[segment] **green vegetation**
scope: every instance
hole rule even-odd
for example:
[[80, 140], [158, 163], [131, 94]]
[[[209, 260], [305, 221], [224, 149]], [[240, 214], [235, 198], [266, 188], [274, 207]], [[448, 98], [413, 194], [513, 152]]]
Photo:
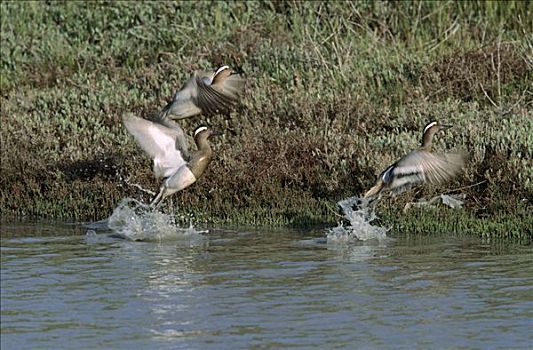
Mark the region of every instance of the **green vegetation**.
[[[180, 123], [189, 134], [199, 123], [207, 123], [226, 134], [213, 142], [216, 156], [203, 178], [168, 202], [165, 211], [175, 208], [181, 217], [223, 224], [301, 225], [335, 223], [336, 201], [364, 192], [386, 166], [417, 145], [425, 122], [436, 119], [456, 126], [436, 138], [436, 150], [466, 149], [471, 158], [465, 173], [444, 188], [422, 188], [381, 204], [382, 218], [398, 230], [439, 232], [449, 227], [443, 220], [461, 220], [461, 229], [476, 234], [503, 236], [533, 235], [531, 214], [533, 193], [533, 114], [532, 110], [533, 22], [529, 2], [481, 2], [306, 2], [284, 1], [246, 2], [1, 2], [1, 146], [0, 205], [2, 217], [42, 217], [76, 220], [90, 220], [106, 218], [124, 196], [147, 201], [151, 198], [130, 183], [157, 190], [159, 184], [151, 175], [151, 163], [120, 124], [121, 114], [130, 111], [147, 118], [163, 107], [194, 69], [210, 69], [223, 63], [244, 69], [250, 82], [241, 107], [229, 116], [189, 119]], [[413, 211], [400, 215], [405, 202], [454, 189], [466, 195], [466, 209], [458, 212], [443, 208], [442, 213]]]
[[463, 210], [443, 210], [442, 208], [414, 209], [406, 215], [385, 215], [384, 221], [397, 231], [420, 235], [435, 235], [448, 234], [471, 235], [478, 235], [484, 238], [493, 240], [506, 239], [511, 239], [526, 243], [531, 243], [531, 233], [532, 221], [530, 217], [531, 213], [531, 208], [526, 208], [523, 204], [518, 207], [513, 209], [512, 213], [508, 210], [502, 212], [498, 211], [489, 214], [485, 214], [471, 210], [467, 211]]

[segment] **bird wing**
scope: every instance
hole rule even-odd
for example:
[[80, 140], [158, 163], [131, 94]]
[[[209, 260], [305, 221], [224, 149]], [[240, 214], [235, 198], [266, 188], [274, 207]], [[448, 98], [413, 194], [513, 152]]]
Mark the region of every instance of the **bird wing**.
[[160, 115], [160, 120], [167, 119], [183, 119], [195, 116], [201, 114], [202, 110], [190, 99], [179, 99], [170, 101], [163, 109]]
[[182, 89], [176, 92], [173, 99], [162, 110], [159, 116], [159, 120], [170, 119], [184, 119], [204, 113], [204, 114], [213, 115], [220, 111], [227, 111], [237, 102], [240, 95], [244, 89], [245, 80], [241, 75], [236, 73], [226, 74], [215, 74], [212, 72], [196, 71], [193, 77], [189, 79]]
[[224, 78], [216, 76], [213, 79], [211, 84], [201, 77], [196, 77], [197, 93], [196, 98], [193, 99], [198, 107], [206, 114], [214, 114], [220, 111], [227, 111], [233, 106], [234, 106], [243, 90], [245, 81], [239, 74], [232, 74]]
[[190, 156], [187, 145], [187, 142], [183, 131], [181, 127], [177, 123], [170, 119], [163, 119], [158, 121], [155, 125], [160, 125], [166, 128], [168, 132], [172, 132], [174, 136], [175, 140], [175, 146], [178, 151], [181, 152], [182, 157], [187, 161], [189, 160]]
[[212, 87], [227, 96], [235, 100], [238, 100], [244, 89], [246, 81], [242, 75], [237, 73], [231, 73], [228, 77], [221, 74], [215, 75], [212, 81]]
[[386, 187], [390, 189], [394, 194], [398, 194], [410, 189], [413, 186], [425, 182], [425, 175], [422, 167], [411, 158], [410, 154], [409, 154], [392, 165], [383, 172], [380, 179], [385, 183]]
[[123, 117], [123, 122], [129, 133], [133, 135], [136, 141], [141, 147], [154, 161], [154, 172], [156, 177], [166, 177], [174, 173], [180, 167], [186, 163], [181, 153], [176, 147], [178, 135], [177, 131], [162, 125], [129, 114]]
[[461, 171], [465, 164], [464, 155], [460, 153], [437, 154], [419, 150], [409, 153], [397, 162], [393, 171], [394, 177], [399, 180], [403, 179], [402, 183], [407, 183], [414, 184], [424, 182], [435, 184], [439, 184], [449, 180], [455, 176]]
[[159, 120], [172, 119], [183, 119], [198, 115], [202, 113], [202, 110], [194, 101], [197, 95], [197, 85], [196, 81], [197, 77], [193, 76], [185, 85], [184, 87], [176, 92], [173, 98], [162, 110], [159, 116]]

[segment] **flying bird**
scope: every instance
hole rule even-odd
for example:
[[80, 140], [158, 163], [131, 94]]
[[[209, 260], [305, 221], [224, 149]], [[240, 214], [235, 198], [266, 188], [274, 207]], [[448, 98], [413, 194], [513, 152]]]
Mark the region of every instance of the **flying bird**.
[[164, 124], [140, 118], [129, 113], [123, 116], [123, 122], [129, 133], [133, 135], [136, 141], [140, 146], [153, 160], [153, 170], [155, 177], [164, 179], [159, 192], [149, 206], [156, 207], [167, 197], [190, 186], [202, 175], [212, 159], [213, 152], [209, 143], [209, 137], [220, 134], [211, 130], [204, 126], [198, 127], [193, 134], [197, 148], [191, 155], [189, 160], [185, 159], [180, 144], [185, 144], [184, 136], [180, 128], [176, 129], [170, 124]]
[[159, 119], [182, 119], [187, 118], [201, 114], [212, 115], [221, 112], [227, 112], [237, 103], [244, 89], [245, 83], [245, 79], [241, 74], [231, 70], [228, 66], [224, 65], [213, 72], [196, 71], [181, 89], [176, 92], [172, 100], [163, 109], [159, 115]]
[[414, 186], [427, 183], [434, 184], [440, 184], [452, 178], [462, 171], [465, 165], [465, 156], [461, 153], [453, 153], [437, 154], [431, 152], [432, 140], [434, 135], [440, 131], [452, 127], [449, 125], [444, 125], [434, 121], [427, 124], [424, 129], [421, 146], [417, 149], [412, 151], [391, 165], [384, 171], [380, 175], [374, 186], [364, 194], [364, 198], [373, 198], [382, 194], [383, 191], [390, 191], [396, 194], [403, 192]]

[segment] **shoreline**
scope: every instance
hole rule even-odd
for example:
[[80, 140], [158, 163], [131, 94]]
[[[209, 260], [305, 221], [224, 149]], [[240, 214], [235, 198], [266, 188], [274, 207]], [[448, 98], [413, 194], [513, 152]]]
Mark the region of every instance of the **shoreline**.
[[[204, 175], [193, 186], [172, 196], [166, 212], [171, 213], [181, 202], [178, 219], [277, 226], [303, 226], [336, 222], [337, 201], [364, 193], [386, 167], [420, 144], [421, 129], [428, 121], [437, 120], [454, 126], [434, 138], [435, 152], [467, 151], [470, 159], [461, 175], [439, 188], [423, 187], [384, 202], [381, 213], [383, 223], [420, 234], [429, 230], [441, 232], [458, 226], [475, 235], [506, 238], [532, 236], [529, 212], [533, 212], [533, 124], [531, 39], [526, 35], [533, 26], [530, 6], [522, 2], [472, 2], [364, 3], [348, 6], [333, 2], [272, 3], [222, 2], [84, 3], [2, 2], [2, 63], [0, 67], [1, 140], [0, 179], [0, 217], [5, 218], [30, 217], [80, 221], [96, 220], [109, 216], [122, 198], [131, 197], [147, 202], [149, 198], [132, 184], [156, 191], [160, 186], [151, 173], [152, 164], [123, 126], [120, 118], [127, 112], [148, 119], [160, 110], [196, 69], [209, 69], [225, 64], [242, 70], [248, 79], [245, 95], [237, 109], [229, 115], [185, 119], [179, 122], [192, 146], [192, 131], [202, 123], [225, 134], [213, 142], [214, 158]], [[467, 198], [460, 212], [402, 214], [404, 204], [454, 190]]]
[[[440, 205], [436, 207], [420, 208], [411, 208], [405, 213], [399, 205], [376, 210], [377, 219], [372, 221], [372, 225], [388, 228], [387, 236], [410, 235], [420, 236], [457, 234], [467, 236], [473, 236], [496, 241], [501, 240], [516, 241], [530, 245], [533, 241], [533, 219], [525, 202], [515, 208], [515, 212], [496, 212], [490, 215], [478, 213], [468, 209], [453, 209]], [[290, 216], [280, 213], [276, 215], [268, 215], [268, 210], [251, 210], [234, 214], [226, 212], [217, 217], [207, 212], [176, 212], [176, 208], [167, 208], [163, 212], [174, 217], [177, 225], [199, 227], [258, 227], [275, 229], [279, 228], [298, 229], [326, 229], [335, 227], [347, 219], [333, 212], [333, 206], [337, 203], [320, 203], [324, 204], [315, 213], [311, 210], [294, 213]], [[22, 216], [4, 215], [0, 218], [0, 222], [9, 224], [41, 222], [52, 224], [82, 225], [92, 221], [104, 220], [112, 215], [112, 208], [108, 214], [93, 220], [83, 220], [68, 217], [38, 216]]]

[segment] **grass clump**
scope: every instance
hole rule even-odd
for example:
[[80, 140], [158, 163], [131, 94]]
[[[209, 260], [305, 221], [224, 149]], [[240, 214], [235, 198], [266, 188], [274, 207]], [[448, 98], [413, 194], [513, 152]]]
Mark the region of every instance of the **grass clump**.
[[[202, 122], [225, 132], [225, 136], [214, 143], [215, 157], [206, 174], [194, 186], [175, 195], [168, 208], [212, 222], [296, 225], [335, 222], [336, 201], [365, 192], [382, 169], [417, 145], [423, 125], [431, 118], [456, 125], [453, 129], [437, 137], [436, 149], [467, 149], [471, 157], [465, 173], [445, 188], [425, 188], [401, 197], [405, 201], [479, 183], [462, 191], [468, 197], [465, 218], [478, 220], [478, 211], [498, 208], [504, 216], [521, 217], [515, 210], [521, 203], [530, 209], [533, 196], [532, 83], [532, 14], [527, 2], [304, 2], [282, 1], [252, 2], [1, 2], [0, 78], [1, 122], [0, 208], [4, 217], [34, 216], [88, 221], [105, 217], [126, 196], [150, 200], [131, 183], [156, 190], [159, 184], [152, 178], [150, 162], [123, 128], [119, 119], [125, 111], [148, 117], [160, 109], [196, 68], [209, 69], [223, 63], [244, 69], [250, 81], [241, 107], [229, 116], [183, 120], [182, 127], [189, 133]], [[472, 233], [489, 232], [483, 224]], [[503, 225], [494, 229], [505, 236]]]
[[394, 232], [405, 232], [416, 235], [441, 235], [446, 234], [477, 235], [490, 240], [506, 239], [528, 244], [532, 242], [531, 227], [533, 227], [533, 220], [530, 215], [530, 209], [522, 202], [511, 214], [508, 210], [494, 209], [489, 211], [483, 210], [461, 210], [446, 208], [422, 208], [412, 209], [400, 216], [391, 211], [384, 213], [382, 220], [386, 222]]

